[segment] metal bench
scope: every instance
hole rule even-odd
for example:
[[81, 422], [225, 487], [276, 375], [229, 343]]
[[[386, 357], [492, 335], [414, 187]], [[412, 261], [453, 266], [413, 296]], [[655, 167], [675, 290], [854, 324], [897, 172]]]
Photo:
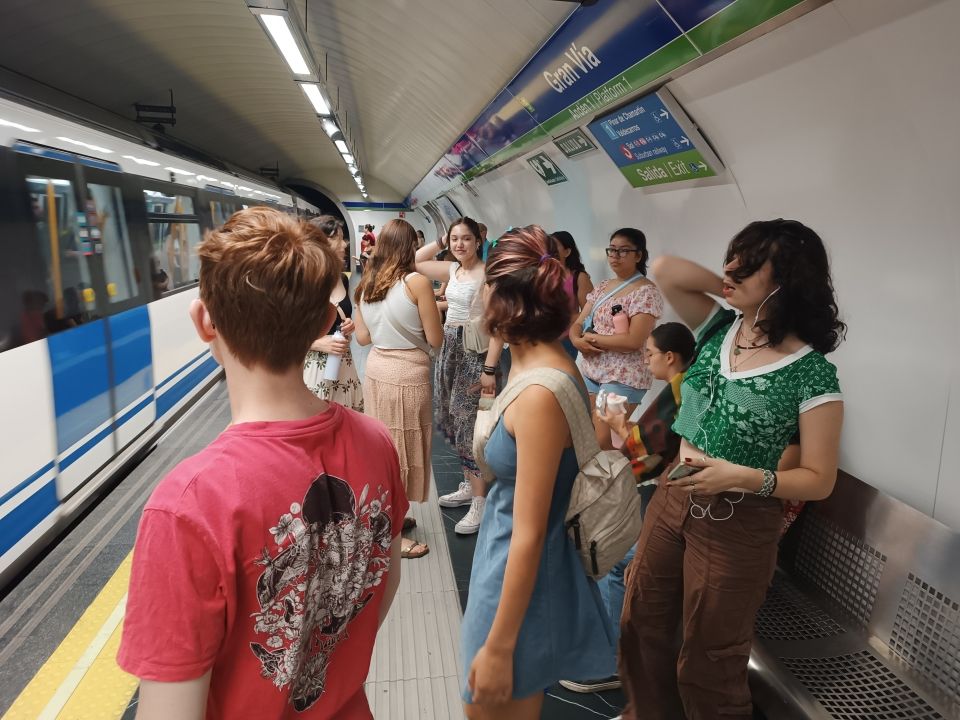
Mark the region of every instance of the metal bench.
[[817, 719], [822, 720], [946, 720], [960, 717], [960, 533], [842, 472], [834, 492], [827, 500], [809, 504], [781, 543], [779, 567], [756, 623], [756, 639], [749, 663], [755, 705], [771, 720]]

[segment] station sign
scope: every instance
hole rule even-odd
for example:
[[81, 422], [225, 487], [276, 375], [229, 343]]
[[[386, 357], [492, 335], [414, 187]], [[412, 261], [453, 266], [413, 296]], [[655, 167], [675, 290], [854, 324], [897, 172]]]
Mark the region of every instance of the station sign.
[[571, 159], [590, 152], [598, 148], [582, 129], [576, 127], [576, 129], [560, 137], [554, 139], [554, 144], [566, 157]]
[[567, 178], [557, 165], [552, 161], [546, 153], [538, 153], [526, 160], [548, 186], [559, 184], [567, 181]]
[[591, 132], [633, 187], [644, 187], [716, 176], [724, 167], [670, 93], [664, 88], [657, 92], [640, 98], [593, 122], [588, 126]]

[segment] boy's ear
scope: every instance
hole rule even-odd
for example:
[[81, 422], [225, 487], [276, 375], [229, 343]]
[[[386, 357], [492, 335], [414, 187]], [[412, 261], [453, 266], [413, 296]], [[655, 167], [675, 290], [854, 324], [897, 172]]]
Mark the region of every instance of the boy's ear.
[[203, 302], [199, 299], [194, 299], [191, 304], [189, 310], [189, 314], [193, 323], [198, 336], [203, 342], [208, 344], [214, 341], [218, 336], [215, 326], [209, 313]]

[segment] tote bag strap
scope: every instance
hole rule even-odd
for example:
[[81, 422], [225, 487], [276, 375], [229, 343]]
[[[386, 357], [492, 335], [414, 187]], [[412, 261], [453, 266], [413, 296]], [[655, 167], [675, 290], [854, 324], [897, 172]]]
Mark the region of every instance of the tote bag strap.
[[532, 385], [540, 385], [552, 391], [563, 411], [571, 433], [578, 464], [581, 467], [600, 452], [601, 448], [597, 442], [594, 428], [584, 396], [574, 379], [564, 371], [552, 368], [537, 368], [520, 374], [515, 380], [510, 382], [497, 399], [494, 409], [499, 417], [524, 389]]

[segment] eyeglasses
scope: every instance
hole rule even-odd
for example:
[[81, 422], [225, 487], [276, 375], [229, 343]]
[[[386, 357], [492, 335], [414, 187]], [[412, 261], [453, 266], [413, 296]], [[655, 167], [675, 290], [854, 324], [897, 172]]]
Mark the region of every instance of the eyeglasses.
[[637, 253], [638, 251], [633, 248], [626, 248], [606, 247], [605, 252], [607, 257], [615, 257], [613, 256], [623, 257], [631, 253]]

